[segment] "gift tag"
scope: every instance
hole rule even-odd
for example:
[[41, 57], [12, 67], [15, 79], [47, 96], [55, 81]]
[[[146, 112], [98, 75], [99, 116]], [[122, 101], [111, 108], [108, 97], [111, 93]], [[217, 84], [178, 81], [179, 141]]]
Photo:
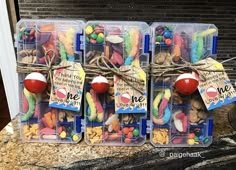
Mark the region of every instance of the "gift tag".
[[[206, 81], [199, 81], [198, 89], [207, 109], [210, 110], [226, 105], [235, 101], [236, 101], [236, 93], [225, 71], [221, 72], [217, 72], [199, 71], [199, 74], [203, 75], [205, 77]], [[208, 59], [203, 60], [197, 63], [205, 63], [205, 65], [200, 66], [200, 68], [204, 68], [210, 70], [224, 70], [223, 65], [215, 60], [211, 58], [206, 58]]]
[[143, 89], [142, 90], [143, 94], [136, 90], [131, 86], [129, 85], [118, 76], [115, 75], [114, 78], [115, 101], [115, 109], [116, 113], [122, 114], [123, 113], [146, 113], [147, 111], [147, 97], [146, 78], [146, 74], [141, 68], [137, 68], [132, 66], [121, 66], [119, 71], [127, 71], [125, 73], [134, 77], [138, 79], [143, 80], [144, 84], [139, 84], [134, 82], [134, 80], [130, 79], [129, 82], [135, 86], [137, 88]]
[[85, 77], [85, 73], [80, 63], [76, 63], [68, 61], [64, 61], [60, 63], [60, 66], [70, 66], [70, 67], [58, 69], [54, 71], [53, 76], [53, 91], [51, 91], [50, 97], [49, 106], [52, 107], [68, 110], [79, 112], [80, 110], [81, 102], [83, 91]]

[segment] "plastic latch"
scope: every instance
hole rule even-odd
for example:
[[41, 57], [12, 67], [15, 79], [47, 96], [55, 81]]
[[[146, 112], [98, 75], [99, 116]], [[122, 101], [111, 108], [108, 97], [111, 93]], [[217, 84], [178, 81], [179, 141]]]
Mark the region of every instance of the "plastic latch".
[[211, 120], [208, 120], [208, 136], [212, 136], [213, 128], [213, 119], [209, 119]]
[[81, 132], [84, 132], [85, 124], [85, 119], [81, 119]]
[[218, 38], [218, 36], [213, 36], [212, 49], [212, 54], [216, 54], [217, 52]]
[[148, 34], [146, 34], [144, 38], [144, 53], [149, 53], [149, 47], [150, 39], [150, 35]]
[[81, 42], [81, 39], [80, 38], [82, 34], [81, 33], [77, 33], [76, 36], [76, 51], [80, 51], [81, 50], [80, 46]]
[[147, 120], [147, 124], [146, 131], [147, 134], [150, 134], [151, 129], [151, 125], [150, 120]]
[[146, 119], [142, 119], [141, 123], [142, 127], [141, 133], [142, 135], [146, 135], [147, 127], [147, 120]]
[[14, 43], [14, 47], [17, 48], [18, 46], [18, 42], [15, 41]]
[[75, 123], [76, 121], [76, 133], [81, 133], [81, 127], [82, 123], [81, 125], [81, 120], [80, 116], [76, 116]]

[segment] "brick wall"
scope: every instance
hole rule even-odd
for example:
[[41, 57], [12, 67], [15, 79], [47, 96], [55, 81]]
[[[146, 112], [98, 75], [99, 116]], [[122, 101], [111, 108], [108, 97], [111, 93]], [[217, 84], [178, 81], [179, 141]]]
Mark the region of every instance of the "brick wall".
[[[181, 22], [193, 22], [212, 23], [216, 25], [219, 30], [218, 53], [218, 59], [221, 60], [236, 56], [236, 3], [233, 1], [222, 1], [214, 2], [214, 0], [162, 0], [164, 1], [152, 0], [79, 0], [18, 0], [19, 2], [20, 14], [22, 18], [53, 18], [57, 17], [64, 18], [84, 18], [87, 20], [139, 20], [148, 22], [148, 23], [156, 21]], [[236, 77], [236, 59], [235, 61], [225, 64], [226, 68], [235, 69], [228, 72], [228, 73], [234, 84]]]

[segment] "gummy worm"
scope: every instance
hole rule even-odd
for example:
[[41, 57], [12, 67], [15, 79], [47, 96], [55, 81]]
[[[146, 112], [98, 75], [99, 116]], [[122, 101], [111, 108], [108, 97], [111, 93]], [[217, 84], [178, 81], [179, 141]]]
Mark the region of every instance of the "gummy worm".
[[203, 37], [205, 37], [216, 32], [217, 30], [213, 28], [207, 30], [200, 32], [202, 33], [195, 33], [193, 36], [193, 41], [191, 55], [191, 62], [194, 63], [201, 60], [203, 55], [203, 48], [204, 50], [203, 43]]
[[94, 103], [97, 111], [97, 118], [98, 122], [102, 122], [103, 120], [104, 115], [104, 111], [100, 101], [99, 101], [95, 92], [93, 92], [95, 91], [91, 89], [90, 92]]
[[26, 97], [27, 100], [29, 105], [27, 113], [22, 116], [21, 119], [22, 121], [26, 121], [30, 119], [29, 118], [33, 116], [35, 108], [36, 101], [35, 96], [31, 93], [25, 88], [24, 88], [23, 92]]
[[130, 39], [131, 40], [130, 43], [132, 46], [127, 58], [126, 58], [124, 66], [125, 65], [131, 65], [132, 61], [134, 60], [134, 58], [138, 51], [139, 35], [139, 31], [136, 29], [132, 28], [129, 33]]
[[66, 50], [63, 44], [61, 43], [59, 43], [59, 50], [61, 58], [61, 61], [66, 61], [67, 60], [66, 51]]
[[203, 51], [203, 36], [199, 33], [195, 33], [193, 37], [193, 41], [194, 40], [192, 44], [191, 58], [191, 62], [194, 63], [195, 63], [201, 60], [202, 59]]
[[88, 103], [90, 110], [90, 116], [89, 114], [88, 118], [90, 121], [94, 121], [95, 120], [97, 116], [96, 111], [96, 107], [94, 102], [92, 98], [92, 96], [88, 91], [86, 94], [86, 99]]
[[164, 110], [166, 107], [168, 103], [171, 96], [171, 92], [170, 89], [165, 89], [164, 91], [164, 95], [159, 107], [159, 117], [161, 118], [163, 116]]
[[158, 106], [160, 102], [163, 95], [163, 91], [160, 91], [155, 98], [153, 102], [153, 115], [156, 117], [158, 117]]
[[163, 117], [161, 118], [156, 118], [154, 115], [153, 119], [153, 122], [156, 124], [162, 125], [167, 123], [170, 119], [171, 115], [171, 112], [168, 106], [165, 108], [164, 114], [165, 113]]

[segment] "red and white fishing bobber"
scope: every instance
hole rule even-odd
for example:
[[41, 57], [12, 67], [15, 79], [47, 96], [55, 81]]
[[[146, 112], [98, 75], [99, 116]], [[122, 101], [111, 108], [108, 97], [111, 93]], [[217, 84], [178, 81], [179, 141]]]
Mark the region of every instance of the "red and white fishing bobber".
[[189, 95], [196, 91], [199, 83], [198, 78], [197, 76], [190, 73], [183, 73], [185, 74], [181, 74], [176, 80], [174, 85], [177, 91], [182, 94], [185, 95]]
[[92, 81], [91, 85], [93, 90], [97, 93], [103, 93], [107, 91], [109, 87], [109, 84], [107, 79], [103, 76], [99, 75], [100, 76], [96, 76]]
[[33, 72], [29, 74], [28, 74], [24, 80], [24, 85], [27, 90], [32, 93], [40, 93], [44, 91], [46, 89], [47, 83], [45, 76], [42, 74], [37, 72]]
[[131, 98], [128, 92], [125, 92], [127, 93], [122, 93], [124, 94], [120, 95], [120, 98], [121, 102], [126, 104], [130, 102], [131, 100]]

